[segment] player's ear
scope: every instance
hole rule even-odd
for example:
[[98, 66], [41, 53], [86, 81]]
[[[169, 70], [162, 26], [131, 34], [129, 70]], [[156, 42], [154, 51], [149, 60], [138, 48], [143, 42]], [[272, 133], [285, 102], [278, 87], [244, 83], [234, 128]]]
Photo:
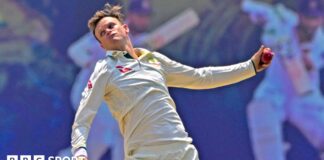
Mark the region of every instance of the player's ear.
[[123, 24], [122, 26], [125, 30], [125, 31], [128, 35], [129, 31], [129, 28], [127, 24]]

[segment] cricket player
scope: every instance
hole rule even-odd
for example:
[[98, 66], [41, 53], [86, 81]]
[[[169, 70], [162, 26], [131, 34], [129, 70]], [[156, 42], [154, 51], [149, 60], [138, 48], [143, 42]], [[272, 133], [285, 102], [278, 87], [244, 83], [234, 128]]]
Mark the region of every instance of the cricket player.
[[[122, 160], [124, 155], [123, 146], [123, 140], [116, 121], [112, 116], [105, 102], [103, 102], [99, 108], [97, 113], [93, 121], [91, 131], [89, 134], [87, 143], [89, 156], [90, 160], [100, 160], [109, 149], [111, 152], [111, 160]], [[75, 64], [81, 68], [81, 70], [78, 74], [71, 90], [71, 99], [72, 105], [76, 111], [81, 99], [81, 93], [87, 84], [91, 74], [97, 61], [105, 57], [105, 51], [99, 44], [90, 31], [71, 45], [68, 50], [68, 54]], [[130, 35], [132, 42], [135, 46], [146, 47], [146, 40], [151, 22], [150, 23], [150, 18], [153, 12], [152, 5], [150, 0], [130, 0], [127, 9], [127, 17], [125, 21], [132, 31]], [[70, 147], [60, 151], [58, 156], [62, 157], [67, 156], [71, 156], [71, 148]]]
[[175, 104], [170, 95], [167, 87], [175, 87], [195, 89], [203, 89], [214, 88], [231, 84], [244, 80], [253, 76], [268, 67], [270, 63], [260, 64], [260, 58], [265, 48], [263, 45], [248, 61], [233, 65], [220, 67], [215, 67], [193, 68], [174, 61], [159, 53], [140, 48], [134, 48], [129, 36], [130, 32], [128, 25], [123, 22], [123, 16], [121, 12], [121, 6], [113, 6], [106, 4], [103, 10], [99, 10], [95, 14], [89, 21], [88, 26], [100, 44], [106, 51], [106, 57], [98, 61], [85, 89], [82, 94], [82, 99], [78, 108], [72, 130], [72, 151], [75, 157], [82, 159], [88, 159], [86, 142], [93, 118], [94, 118], [103, 99], [106, 101], [113, 116], [119, 122], [119, 127], [124, 139], [124, 155], [126, 160], [143, 159], [153, 159], [174, 160], [178, 159], [189, 160], [194, 160], [199, 159], [196, 148], [191, 144], [192, 140], [188, 135], [180, 118], [176, 110]]
[[321, 0], [301, 0], [299, 5], [298, 14], [281, 3], [271, 4], [259, 1], [247, 0], [242, 2], [242, 9], [249, 14], [253, 22], [263, 24], [263, 33], [261, 38], [263, 43], [271, 47], [277, 55], [274, 59], [271, 68], [268, 69], [265, 77], [255, 92], [254, 97], [248, 106], [248, 121], [252, 146], [256, 160], [285, 160], [288, 145], [284, 141], [282, 130], [284, 121], [287, 121], [293, 124], [319, 152], [320, 154], [324, 152], [324, 99], [321, 93], [320, 88], [319, 70], [324, 66], [324, 48], [323, 44], [324, 40], [323, 19], [324, 9]]

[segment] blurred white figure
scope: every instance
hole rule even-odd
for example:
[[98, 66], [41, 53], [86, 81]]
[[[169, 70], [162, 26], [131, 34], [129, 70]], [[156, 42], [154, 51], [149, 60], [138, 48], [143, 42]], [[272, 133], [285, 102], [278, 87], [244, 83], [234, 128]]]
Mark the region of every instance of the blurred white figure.
[[[112, 116], [107, 105], [103, 102], [100, 107], [95, 119], [93, 121], [92, 127], [88, 139], [87, 147], [90, 160], [100, 160], [107, 150], [111, 148], [111, 160], [123, 160], [124, 156], [123, 145], [123, 139], [120, 133], [117, 122]], [[81, 94], [84, 89], [85, 88], [97, 61], [105, 56], [105, 52], [92, 34], [93, 33], [87, 33], [82, 37], [71, 45], [68, 50], [68, 54], [75, 64], [82, 68], [77, 76], [71, 92], [71, 101], [74, 108], [76, 111], [81, 99]], [[135, 47], [146, 47], [145, 45], [147, 34], [150, 24], [150, 19], [152, 12], [151, 4], [150, 0], [130, 0], [128, 7], [126, 21], [129, 27], [132, 31], [131, 39]], [[70, 147], [59, 152], [59, 156], [63, 157], [66, 156], [72, 156], [71, 149]]]
[[255, 92], [253, 99], [248, 106], [248, 119], [251, 141], [256, 160], [285, 160], [285, 149], [287, 148], [283, 140], [282, 126], [284, 121], [288, 121], [301, 131], [310, 143], [320, 152], [324, 153], [324, 98], [320, 91], [320, 82], [319, 71], [324, 65], [324, 55], [323, 4], [318, 0], [301, 0], [299, 7], [298, 13], [296, 13], [280, 3], [271, 4], [259, 1], [249, 0], [245, 0], [242, 4], [242, 9], [249, 14], [252, 21], [263, 25], [262, 43], [270, 47], [276, 54], [271, 66], [267, 71], [264, 79]]

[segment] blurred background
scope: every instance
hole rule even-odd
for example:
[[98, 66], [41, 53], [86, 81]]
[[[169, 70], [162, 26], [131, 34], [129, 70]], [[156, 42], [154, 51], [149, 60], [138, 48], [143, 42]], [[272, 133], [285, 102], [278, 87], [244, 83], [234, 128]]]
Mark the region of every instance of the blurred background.
[[[98, 0], [94, 1], [88, 0], [79, 1], [75, 0], [64, 1], [60, 0], [0, 0], [0, 7], [0, 159], [5, 159], [6, 155], [13, 154], [25, 154], [55, 156], [62, 150], [69, 147], [71, 128], [75, 112], [71, 99], [71, 90], [78, 74], [82, 68], [78, 66], [68, 53], [69, 47], [88, 32], [87, 22], [97, 9], [101, 9], [106, 2], [124, 5], [126, 9], [131, 0]], [[181, 63], [196, 67], [228, 65], [248, 60], [264, 41], [265, 21], [261, 25], [255, 22], [249, 13], [242, 8], [242, 0], [151, 0], [152, 10], [149, 27], [146, 32], [151, 32], [188, 8], [193, 9], [199, 18], [199, 23], [170, 42], [156, 50]], [[192, 90], [171, 88], [170, 92], [176, 103], [178, 111], [184, 123], [187, 130], [198, 150], [202, 160], [251, 160], [256, 159], [253, 149], [249, 129], [247, 109], [254, 96], [255, 91], [265, 78], [267, 73], [263, 71], [254, 77], [234, 85], [208, 90]], [[319, 156], [320, 150], [307, 139], [304, 134], [294, 123], [290, 123], [289, 118], [283, 118], [282, 123], [282, 136], [285, 143], [285, 157], [289, 160], [320, 160]], [[281, 3], [294, 12], [299, 12], [298, 0], [259, 0], [269, 6]], [[320, 65], [315, 65], [320, 79], [317, 86], [317, 90], [323, 93], [324, 89], [324, 72]], [[111, 159], [111, 149], [107, 148], [101, 159], [107, 160]], [[315, 63], [324, 63], [324, 51], [320, 51], [319, 55]], [[294, 93], [283, 93], [280, 97], [272, 98], [279, 101], [286, 96], [290, 96]], [[319, 124], [323, 124], [324, 114], [321, 115]], [[323, 45], [324, 41], [320, 41], [317, 46]], [[312, 37], [305, 40], [311, 41]], [[323, 112], [323, 108], [319, 111]]]

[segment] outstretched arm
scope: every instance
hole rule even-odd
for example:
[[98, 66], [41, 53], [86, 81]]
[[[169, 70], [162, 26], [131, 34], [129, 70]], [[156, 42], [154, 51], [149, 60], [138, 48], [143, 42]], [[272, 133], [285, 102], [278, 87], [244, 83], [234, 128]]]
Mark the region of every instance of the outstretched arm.
[[171, 87], [187, 88], [194, 89], [207, 89], [219, 87], [224, 86], [242, 81], [253, 76], [257, 73], [268, 67], [270, 63], [266, 64], [260, 64], [260, 60], [262, 53], [265, 48], [263, 45], [253, 56], [250, 60], [240, 63], [233, 65], [218, 67], [211, 67], [195, 68], [181, 64], [172, 60], [161, 54], [155, 52], [154, 54], [155, 56], [161, 64], [166, 77], [167, 85]]

